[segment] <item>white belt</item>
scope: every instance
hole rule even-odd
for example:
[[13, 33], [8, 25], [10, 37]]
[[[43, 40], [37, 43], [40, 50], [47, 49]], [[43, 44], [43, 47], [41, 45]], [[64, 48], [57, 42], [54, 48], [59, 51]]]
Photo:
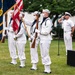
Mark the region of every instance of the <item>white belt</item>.
[[64, 31], [64, 33], [67, 33], [72, 31]]

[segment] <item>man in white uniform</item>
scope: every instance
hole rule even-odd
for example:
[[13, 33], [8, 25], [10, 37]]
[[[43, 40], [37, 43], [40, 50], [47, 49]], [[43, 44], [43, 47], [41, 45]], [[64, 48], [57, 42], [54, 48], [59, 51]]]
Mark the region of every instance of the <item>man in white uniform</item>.
[[40, 31], [36, 30], [36, 32], [40, 33], [40, 47], [41, 53], [42, 63], [44, 66], [44, 73], [51, 73], [50, 64], [51, 64], [51, 60], [49, 54], [49, 50], [52, 38], [50, 34], [50, 33], [52, 29], [52, 24], [53, 26], [51, 19], [49, 17], [50, 11], [48, 9], [44, 9], [42, 13], [43, 17], [43, 18], [42, 22], [40, 26]]
[[[26, 39], [24, 26], [23, 22], [20, 20], [20, 28], [18, 32], [14, 37], [15, 41], [16, 39], [16, 44], [18, 52], [18, 56], [20, 61], [20, 68], [23, 68], [25, 65], [25, 58], [26, 60], [25, 53], [25, 49]], [[22, 18], [22, 14], [19, 15], [20, 19]]]
[[30, 43], [30, 49], [31, 61], [32, 65], [31, 70], [37, 70], [38, 57], [37, 48], [39, 41], [38, 37], [36, 38], [35, 47], [36, 48], [32, 48], [33, 39], [35, 38], [35, 33], [37, 18], [38, 20], [38, 28], [39, 26], [39, 22], [40, 12], [36, 11], [35, 11], [33, 15], [34, 17], [34, 21], [32, 22], [28, 20], [25, 19], [25, 24], [31, 26], [30, 31], [30, 37], [31, 35], [30, 40], [31, 40]]
[[70, 19], [71, 14], [69, 12], [65, 12], [65, 15], [61, 17], [58, 21], [60, 23], [62, 23], [64, 31], [64, 39], [66, 50], [66, 56], [67, 54], [67, 50], [72, 50], [72, 38], [74, 30], [74, 24]]
[[12, 19], [13, 11], [11, 11], [10, 14], [10, 21], [7, 29], [8, 35], [8, 44], [10, 55], [10, 56], [12, 59], [11, 64], [15, 64], [13, 65], [17, 64], [16, 59], [17, 59], [16, 48], [16, 43], [13, 36], [14, 36], [14, 32], [12, 26]]

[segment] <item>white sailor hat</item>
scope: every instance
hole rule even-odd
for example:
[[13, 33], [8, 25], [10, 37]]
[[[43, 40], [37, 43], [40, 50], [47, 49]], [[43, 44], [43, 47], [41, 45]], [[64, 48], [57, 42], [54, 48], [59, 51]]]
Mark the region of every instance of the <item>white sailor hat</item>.
[[72, 16], [71, 15], [69, 12], [65, 12], [65, 16], [66, 15]]
[[32, 14], [35, 15], [40, 15], [41, 13], [37, 11], [36, 11]]
[[48, 9], [43, 9], [43, 12], [51, 13], [50, 12]]

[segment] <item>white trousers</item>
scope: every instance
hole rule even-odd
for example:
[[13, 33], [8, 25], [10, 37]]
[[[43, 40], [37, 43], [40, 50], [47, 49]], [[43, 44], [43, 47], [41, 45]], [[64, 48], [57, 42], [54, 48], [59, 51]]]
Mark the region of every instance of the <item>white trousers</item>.
[[9, 33], [8, 36], [8, 44], [10, 55], [10, 56], [12, 59], [16, 59], [17, 58], [16, 49], [16, 43], [13, 37], [12, 38], [12, 33]]
[[41, 56], [42, 60], [42, 64], [45, 65], [50, 65], [51, 64], [51, 60], [49, 54], [50, 43], [48, 42], [44, 42], [40, 43]]
[[32, 42], [30, 42], [30, 51], [31, 59], [31, 63], [34, 63], [32, 64], [37, 63], [38, 63], [38, 54], [37, 50], [39, 41], [38, 42], [38, 38], [36, 41], [35, 48], [31, 48]]
[[72, 50], [72, 39], [71, 32], [68, 32], [64, 33], [64, 41], [66, 49], [66, 53], [67, 55], [67, 50]]
[[23, 41], [19, 42], [16, 42], [17, 50], [18, 50], [18, 54], [19, 60], [25, 60], [26, 59], [25, 54], [25, 43], [20, 43]]

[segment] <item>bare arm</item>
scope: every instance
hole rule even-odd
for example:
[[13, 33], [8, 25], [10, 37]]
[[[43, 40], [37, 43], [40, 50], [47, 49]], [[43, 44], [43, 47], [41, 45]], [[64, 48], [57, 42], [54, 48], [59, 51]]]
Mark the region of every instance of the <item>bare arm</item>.
[[71, 35], [72, 37], [75, 29], [75, 26], [73, 26], [71, 31]]
[[33, 22], [25, 19], [23, 19], [26, 25], [31, 26]]

